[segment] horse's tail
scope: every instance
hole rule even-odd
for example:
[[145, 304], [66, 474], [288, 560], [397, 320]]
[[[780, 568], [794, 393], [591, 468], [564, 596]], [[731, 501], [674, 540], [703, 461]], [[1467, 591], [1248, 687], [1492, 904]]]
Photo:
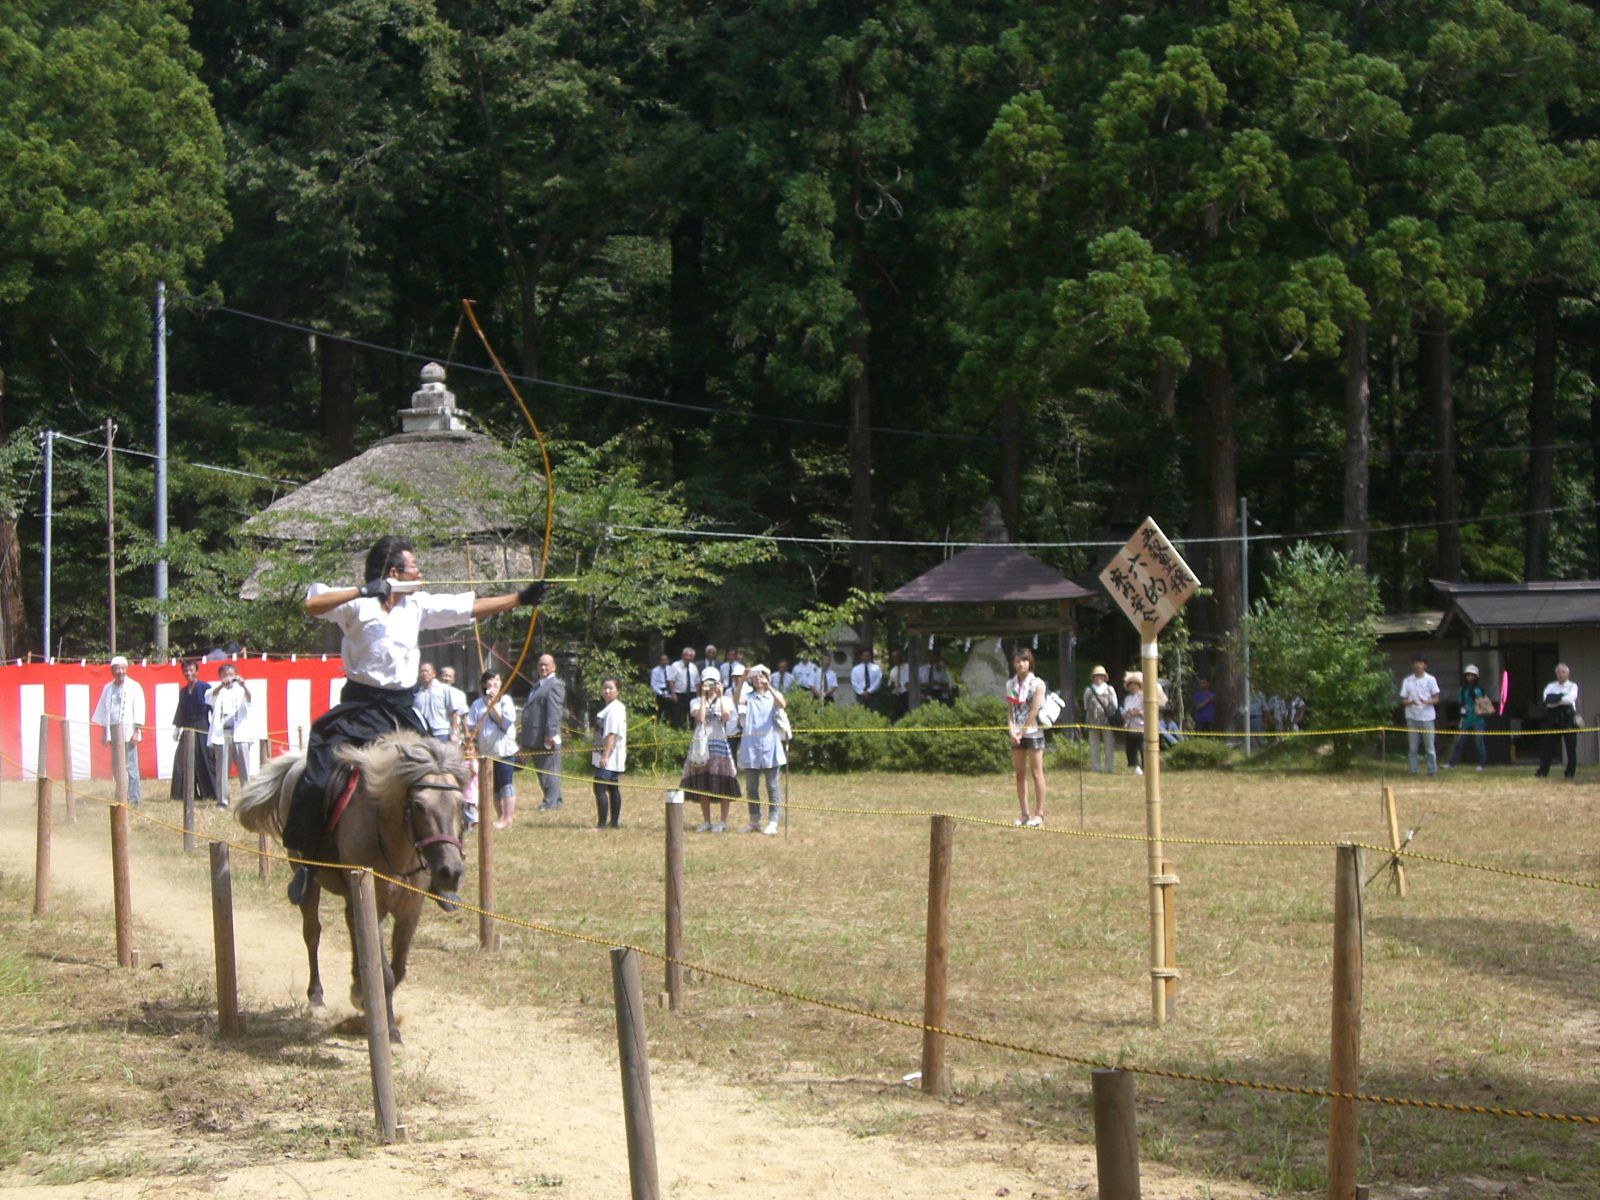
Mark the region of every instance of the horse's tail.
[[269, 763], [250, 779], [243, 789], [241, 799], [235, 810], [236, 819], [245, 829], [258, 833], [269, 833], [281, 840], [283, 827], [294, 790], [304, 769], [304, 755], [300, 753], [287, 753], [271, 759]]

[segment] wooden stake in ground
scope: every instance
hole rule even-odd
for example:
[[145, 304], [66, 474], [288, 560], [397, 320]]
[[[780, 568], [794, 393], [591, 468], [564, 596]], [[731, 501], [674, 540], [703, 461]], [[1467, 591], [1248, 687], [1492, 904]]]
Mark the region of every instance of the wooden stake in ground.
[[1097, 1068], [1092, 1071], [1093, 1114], [1099, 1195], [1099, 1200], [1140, 1200], [1141, 1189], [1133, 1083], [1132, 1076], [1123, 1071]]
[[[1362, 908], [1359, 851], [1355, 845], [1343, 844], [1336, 847], [1336, 862], [1332, 983], [1332, 1017], [1329, 1089], [1354, 1094], [1359, 1088], [1362, 981]], [[1356, 1193], [1359, 1144], [1357, 1104], [1354, 1100], [1330, 1099], [1329, 1104], [1328, 1193], [1330, 1200], [1353, 1200]]]
[[385, 1142], [396, 1142], [398, 1122], [394, 1095], [392, 1059], [381, 935], [376, 906], [373, 878], [366, 870], [348, 871], [347, 877], [351, 890], [356, 950], [361, 980], [376, 1122]]
[[631, 1200], [659, 1200], [659, 1190], [645, 1022], [637, 953], [631, 949], [615, 948], [610, 951], [624, 1109]]
[[212, 842], [209, 849], [219, 1036], [226, 1037], [237, 1035], [241, 1029], [238, 1005], [230, 857], [228, 845]]
[[183, 846], [185, 852], [191, 852], [196, 848], [195, 829], [195, 788], [199, 758], [196, 732], [192, 729], [184, 729], [180, 736], [179, 754], [183, 756], [187, 766], [187, 785], [182, 798], [184, 835]]
[[[46, 771], [46, 760], [49, 717], [41, 714], [39, 757], [37, 776], [36, 862], [33, 916], [42, 916], [49, 910], [49, 886], [53, 809], [51, 782]], [[70, 782], [66, 788], [70, 794]]]
[[114, 915], [118, 964], [122, 967], [132, 967], [135, 961], [132, 941], [131, 886], [128, 856], [127, 746], [119, 728], [111, 743], [115, 802], [109, 810], [113, 881]]
[[[931, 818], [927, 925], [926, 932], [924, 1026], [946, 1028], [947, 1014], [947, 977], [949, 942], [949, 906], [954, 827], [954, 821], [947, 815], [937, 814]], [[925, 1093], [947, 1099], [950, 1092], [949, 1070], [945, 1060], [945, 1043], [941, 1035], [925, 1028], [922, 1041], [921, 1085]]]
[[[1384, 786], [1382, 792], [1391, 848], [1398, 851], [1403, 845], [1400, 835], [1395, 797], [1392, 787]], [[1396, 854], [1391, 860], [1389, 866], [1391, 886], [1400, 898], [1405, 898], [1407, 894], [1407, 885], [1403, 860]]]
[[500, 948], [500, 937], [497, 922], [489, 915], [493, 910], [494, 899], [493, 876], [494, 872], [493, 849], [493, 763], [481, 755], [478, 759], [479, 863], [478, 871], [479, 891], [479, 934], [480, 950], [493, 953]]
[[673, 789], [666, 793], [665, 816], [665, 953], [668, 960], [665, 966], [665, 985], [669, 1011], [679, 1013], [683, 1004], [684, 970], [681, 961], [683, 954], [684, 840], [684, 798], [681, 790]]
[[1176, 915], [1175, 908], [1176, 888], [1179, 882], [1172, 863], [1163, 861], [1161, 865], [1161, 885], [1163, 893], [1164, 940], [1165, 970], [1165, 993], [1166, 1015], [1169, 1020], [1175, 1016], [1176, 988], [1180, 974], [1178, 970], [1176, 944]]
[[[270, 868], [269, 847], [267, 834], [263, 832], [258, 835], [258, 845], [257, 849], [259, 878], [264, 881], [269, 877]], [[265, 735], [258, 743], [258, 769], [264, 769], [270, 762], [270, 740]]]
[[66, 812], [68, 823], [75, 824], [77, 820], [75, 792], [73, 786], [71, 731], [71, 723], [63, 716], [59, 721], [62, 758], [61, 778], [64, 785]]

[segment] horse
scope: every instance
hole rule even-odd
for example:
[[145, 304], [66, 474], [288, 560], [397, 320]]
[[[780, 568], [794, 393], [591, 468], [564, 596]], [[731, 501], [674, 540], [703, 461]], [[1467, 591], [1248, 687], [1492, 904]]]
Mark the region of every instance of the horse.
[[[468, 769], [457, 747], [408, 731], [397, 731], [363, 746], [340, 745], [335, 756], [355, 773], [352, 780], [336, 770], [329, 792], [350, 790], [348, 804], [323, 842], [332, 852], [316, 857], [335, 860], [344, 868], [368, 867], [373, 871], [378, 919], [393, 915], [392, 949], [383, 965], [390, 1041], [402, 1043], [393, 1008], [393, 992], [405, 975], [411, 944], [421, 915], [423, 892], [389, 883], [385, 877], [409, 882], [427, 871], [427, 893], [449, 912], [463, 874], [461, 797]], [[246, 784], [235, 817], [245, 829], [281, 838], [293, 791], [304, 769], [304, 754], [281, 754]], [[323, 999], [318, 960], [321, 926], [317, 909], [322, 888], [344, 897], [352, 944], [352, 1004], [363, 1007], [359, 960], [355, 954], [353, 895], [344, 869], [319, 868], [301, 904], [302, 928], [310, 965], [309, 1005], [321, 1010]]]

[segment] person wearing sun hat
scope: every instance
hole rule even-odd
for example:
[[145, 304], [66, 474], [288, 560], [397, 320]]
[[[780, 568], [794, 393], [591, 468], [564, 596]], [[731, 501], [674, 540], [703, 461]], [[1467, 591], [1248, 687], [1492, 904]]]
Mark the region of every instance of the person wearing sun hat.
[[111, 680], [102, 690], [91, 718], [92, 723], [103, 728], [105, 743], [111, 744], [114, 737], [122, 741], [126, 749], [127, 800], [136, 807], [140, 801], [140, 782], [137, 750], [146, 720], [145, 696], [141, 685], [127, 678], [128, 659], [118, 654], [109, 661]]
[[1092, 773], [1115, 773], [1115, 727], [1121, 723], [1120, 707], [1116, 691], [1108, 682], [1108, 674], [1104, 665], [1095, 665], [1090, 674], [1090, 683], [1082, 695], [1081, 709], [1088, 732]]
[[[733, 749], [728, 734], [737, 728], [738, 714], [732, 700], [724, 694], [720, 673], [708, 670], [701, 675], [700, 695], [690, 702], [690, 721], [694, 734], [680, 777], [680, 788], [700, 804], [703, 818], [695, 832], [725, 834], [731, 801], [740, 795]], [[720, 817], [712, 822], [711, 805], [713, 798], [720, 803]]]
[[1478, 760], [1477, 770], [1484, 771], [1486, 763], [1486, 751], [1484, 735], [1486, 708], [1493, 708], [1479, 682], [1479, 672], [1476, 665], [1468, 663], [1463, 670], [1463, 681], [1458, 693], [1460, 712], [1460, 732], [1456, 739], [1445, 767], [1452, 770], [1460, 760], [1463, 747], [1470, 738], [1475, 744]]

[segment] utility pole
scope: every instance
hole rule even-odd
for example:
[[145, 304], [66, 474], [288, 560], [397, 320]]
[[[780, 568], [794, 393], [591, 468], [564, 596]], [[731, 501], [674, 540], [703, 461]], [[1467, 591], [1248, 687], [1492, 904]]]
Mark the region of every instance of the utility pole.
[[1248, 499], [1242, 495], [1239, 500], [1241, 555], [1241, 595], [1242, 599], [1241, 632], [1243, 679], [1244, 723], [1244, 746], [1247, 757], [1251, 756], [1251, 713], [1250, 654], [1247, 619], [1249, 615], [1249, 528]]
[[115, 656], [117, 652], [116, 568], [114, 521], [114, 447], [115, 425], [109, 416], [105, 421], [106, 523], [108, 558], [108, 601], [109, 621], [108, 626], [109, 654]]
[[159, 280], [156, 287], [155, 310], [155, 393], [156, 411], [155, 434], [155, 494], [154, 537], [161, 555], [155, 564], [154, 597], [156, 604], [154, 639], [157, 652], [163, 654], [168, 650], [168, 620], [165, 604], [168, 593], [168, 564], [164, 555], [167, 538], [167, 369], [166, 348], [166, 308], [164, 280]]
[[45, 663], [51, 660], [52, 578], [53, 476], [53, 431], [47, 429], [39, 436], [43, 446], [44, 466], [43, 470], [42, 597], [42, 646]]

